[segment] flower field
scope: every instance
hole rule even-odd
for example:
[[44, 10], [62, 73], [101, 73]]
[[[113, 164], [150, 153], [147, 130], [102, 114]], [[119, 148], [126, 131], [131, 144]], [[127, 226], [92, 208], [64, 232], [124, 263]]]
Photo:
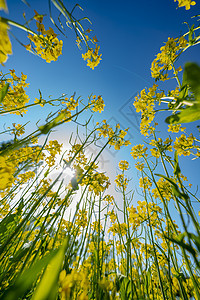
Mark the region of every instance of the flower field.
[[[83, 12], [77, 3], [70, 12], [67, 1], [50, 0], [43, 15], [33, 9], [32, 17], [21, 24], [5, 17], [0, 17], [0, 61], [2, 68], [0, 75], [0, 118], [16, 116], [20, 122], [7, 126], [0, 122], [1, 138], [9, 135], [9, 139], [0, 138], [0, 299], [7, 300], [27, 299], [40, 300], [107, 300], [111, 299], [134, 300], [200, 299], [200, 205], [199, 192], [188, 180], [184, 171], [184, 160], [200, 160], [200, 131], [197, 123], [200, 119], [200, 66], [193, 61], [181, 66], [180, 58], [194, 47], [199, 47], [200, 37], [199, 15], [194, 16], [192, 27], [186, 22], [188, 29], [185, 33], [177, 37], [170, 37], [163, 43], [151, 64], [150, 73], [154, 82], [152, 86], [143, 89], [135, 96], [132, 106], [140, 118], [140, 133], [144, 142], [140, 144], [132, 142], [128, 137], [129, 128], [123, 128], [118, 122], [113, 126], [105, 119], [97, 122], [97, 116], [103, 116], [106, 103], [103, 96], [92, 94], [86, 100], [76, 94], [45, 98], [39, 89], [39, 97], [32, 101], [29, 95], [29, 74], [19, 74], [13, 68], [4, 73], [4, 69], [11, 56], [15, 56], [12, 46], [11, 28], [18, 28], [26, 37], [27, 45], [18, 40], [22, 50], [30, 53], [42, 62], [55, 64], [64, 53], [63, 46], [66, 32], [73, 32], [78, 49], [85, 64], [93, 72], [97, 71], [104, 58], [101, 54], [100, 44], [92, 29], [84, 27], [86, 20], [90, 26], [90, 18], [86, 17], [76, 18], [76, 11]], [[115, 179], [110, 178], [107, 171], [100, 168], [99, 158], [107, 148], [119, 153], [123, 149], [129, 149], [129, 156], [119, 160], [116, 169]], [[33, 126], [34, 130], [27, 130], [27, 123], [21, 120], [26, 115], [32, 123], [32, 112], [37, 107], [45, 117], [44, 123], [39, 121]], [[64, 126], [70, 132], [67, 149], [56, 139], [52, 139], [52, 133]], [[194, 0], [175, 0], [178, 10], [189, 10], [198, 5]], [[168, 124], [168, 130], [162, 135], [158, 129], [157, 117], [167, 111], [169, 116], [162, 121]], [[133, 162], [139, 178], [134, 178], [138, 183], [139, 190], [135, 191], [129, 175]], [[0, 0], [0, 9], [6, 11], [10, 1]], [[92, 145], [98, 148], [98, 152], [88, 156], [88, 149]], [[175, 88], [168, 90], [167, 85], [170, 80]], [[141, 200], [135, 201], [136, 192]], [[53, 25], [48, 28], [48, 21]], [[75, 129], [71, 130], [72, 123]]]

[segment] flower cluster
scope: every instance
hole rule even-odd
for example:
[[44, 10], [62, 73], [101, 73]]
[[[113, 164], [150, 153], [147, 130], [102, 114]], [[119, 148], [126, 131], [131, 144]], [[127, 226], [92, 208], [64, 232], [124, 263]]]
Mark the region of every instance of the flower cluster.
[[9, 188], [11, 187], [14, 180], [13, 174], [14, 174], [15, 169], [14, 165], [10, 162], [7, 161], [5, 157], [1, 156], [0, 157], [0, 190], [5, 190], [3, 189]]
[[150, 128], [150, 123], [154, 120], [155, 114], [154, 110], [155, 102], [155, 98], [157, 102], [158, 101], [164, 96], [164, 93], [156, 93], [156, 92], [158, 85], [154, 84], [153, 87], [148, 89], [148, 91], [147, 92], [144, 88], [135, 98], [135, 100], [133, 104], [136, 108], [136, 112], [141, 112], [141, 118], [140, 129], [142, 134], [144, 135], [148, 135], [148, 131]]
[[129, 164], [126, 160], [122, 160], [118, 163], [120, 164], [118, 165], [120, 170], [124, 171], [128, 170]]
[[109, 177], [107, 176], [102, 172], [98, 172], [98, 167], [95, 163], [90, 161], [86, 156], [81, 144], [75, 144], [69, 152], [65, 161], [66, 164], [71, 166], [71, 168], [75, 170], [75, 175], [72, 179], [70, 184], [68, 186], [69, 189], [74, 189], [74, 190], [78, 189], [78, 185], [80, 184], [82, 186], [87, 186], [89, 191], [94, 193], [94, 195], [98, 195], [102, 192], [103, 192], [109, 187], [110, 183]]
[[104, 109], [105, 105], [103, 100], [102, 97], [101, 95], [100, 97], [100, 95], [96, 97], [94, 94], [92, 101], [91, 99], [92, 110], [95, 112], [97, 112], [101, 113]]
[[122, 236], [126, 235], [128, 227], [129, 226], [125, 223], [114, 223], [109, 227], [108, 232], [108, 233], [111, 232], [113, 233], [113, 236], [115, 236], [115, 234], [120, 234], [120, 236]]
[[174, 2], [178, 1], [178, 6], [180, 7], [184, 7], [185, 5], [185, 9], [188, 10], [190, 9], [190, 6], [193, 6], [197, 3], [195, 1], [189, 0], [174, 0]]
[[[187, 40], [182, 36], [179, 38], [168, 38], [168, 40], [165, 44], [165, 45], [160, 48], [161, 52], [159, 53], [158, 53], [151, 66], [151, 76], [157, 80], [161, 80], [164, 81], [168, 79], [168, 75], [167, 71], [172, 70], [174, 67], [174, 63], [180, 54], [180, 53], [188, 44]], [[174, 72], [175, 72], [175, 76], [177, 72], [182, 70], [181, 68], [177, 68]], [[166, 72], [163, 76], [163, 71], [164, 73], [166, 70]]]
[[[115, 131], [113, 130], [109, 124], [107, 124], [106, 120], [102, 120], [103, 124], [102, 126], [97, 128], [97, 130], [99, 133], [99, 137], [103, 136], [104, 137], [108, 137], [109, 139], [109, 145], [110, 145], [114, 146], [115, 150], [119, 150], [123, 145], [126, 146], [130, 145], [131, 144], [129, 140], [126, 140], [124, 139], [127, 134], [128, 130], [128, 128], [124, 130], [120, 129], [120, 125], [118, 123], [116, 126]], [[99, 124], [97, 121], [97, 125], [99, 125]]]
[[12, 47], [8, 34], [8, 30], [9, 28], [7, 24], [2, 22], [0, 17], [0, 64], [2, 64], [2, 65], [7, 61], [8, 55], [12, 54]]
[[122, 189], [126, 190], [128, 184], [128, 180], [125, 176], [124, 174], [118, 174], [115, 180], [115, 182], [117, 186], [118, 187]]
[[27, 112], [27, 110], [23, 108], [29, 101], [30, 100], [27, 94], [26, 93], [25, 88], [30, 84], [26, 83], [27, 76], [22, 73], [21, 72], [21, 77], [16, 76], [15, 71], [16, 70], [10, 70], [10, 78], [4, 78], [4, 76], [1, 77], [0, 84], [0, 89], [2, 89], [8, 82], [9, 86], [8, 91], [3, 100], [0, 104], [0, 108], [1, 108], [5, 111], [10, 111], [11, 114], [22, 115], [22, 114]]
[[96, 45], [96, 46], [95, 50], [94, 50], [90, 48], [88, 50], [85, 54], [82, 54], [82, 58], [85, 60], [87, 60], [87, 66], [89, 66], [93, 71], [95, 67], [100, 63], [101, 57], [103, 55], [99, 54], [101, 55], [98, 54], [99, 50], [100, 47]]
[[154, 189], [152, 189], [152, 193], [154, 198], [156, 199], [158, 198], [162, 200], [162, 198], [164, 198], [169, 201], [172, 197], [172, 191], [171, 184], [163, 178], [161, 178], [157, 181], [156, 185], [158, 186]]
[[144, 148], [144, 145], [139, 144], [137, 145], [132, 147], [131, 151], [130, 155], [131, 154], [134, 159], [141, 158], [144, 156], [146, 157], [147, 156], [146, 151], [147, 151], [147, 147]]
[[149, 144], [153, 146], [155, 146], [155, 148], [151, 149], [150, 149], [152, 156], [157, 157], [155, 158], [159, 158], [160, 157], [160, 153], [167, 151], [168, 151], [172, 152], [172, 148], [171, 143], [172, 143], [172, 139], [168, 138], [163, 142], [161, 138], [159, 138], [156, 140], [152, 139], [150, 143]]
[[186, 131], [184, 130], [187, 128], [181, 127], [181, 124], [171, 124], [169, 125], [168, 126], [168, 132], [178, 133], [180, 130], [182, 131]]
[[35, 11], [36, 15], [35, 14], [36, 23], [37, 27], [40, 34], [28, 35], [29, 40], [34, 43], [35, 47], [34, 47], [30, 44], [25, 46], [25, 47], [29, 52], [33, 48], [34, 52], [49, 63], [52, 61], [56, 61], [61, 54], [62, 54], [62, 50], [63, 42], [62, 40], [59, 41], [56, 34], [54, 32], [52, 28], [49, 28], [49, 30], [45, 30], [45, 28], [43, 24], [42, 23], [43, 17], [39, 15]]
[[[11, 130], [11, 134], [15, 135], [14, 136], [14, 140], [15, 139], [20, 136], [24, 134], [25, 133], [25, 129], [23, 125], [14, 123], [12, 123], [13, 127], [12, 132]], [[7, 128], [10, 129], [10, 127]]]
[[69, 100], [67, 97], [66, 97], [64, 102], [61, 103], [66, 105], [68, 110], [71, 111], [75, 110], [78, 106], [79, 105], [78, 100], [78, 99], [75, 100], [73, 96], [72, 97], [71, 96]]
[[105, 191], [109, 186], [110, 184], [109, 177], [107, 176], [103, 173], [94, 172], [90, 172], [88, 176], [83, 179], [81, 184], [88, 185], [88, 189], [90, 192], [94, 192], [95, 195], [99, 195], [100, 193]]
[[79, 227], [85, 228], [86, 227], [88, 222], [87, 215], [87, 211], [86, 209], [82, 209], [78, 211], [76, 215], [75, 225]]
[[146, 176], [142, 178], [141, 177], [139, 181], [139, 185], [143, 190], [143, 191], [148, 189], [149, 191], [150, 189], [150, 188], [152, 185], [152, 183], [147, 176]]
[[191, 133], [190, 136], [187, 138], [183, 133], [179, 138], [177, 137], [174, 143], [174, 149], [177, 150], [178, 155], [181, 155], [188, 156], [192, 153], [191, 150], [194, 149], [194, 144], [193, 144], [195, 139], [193, 135]]
[[81, 300], [88, 299], [87, 293], [88, 295], [88, 289], [89, 285], [87, 273], [86, 273], [82, 270], [78, 271], [74, 268], [71, 273], [67, 274], [66, 270], [62, 270], [59, 277], [59, 292], [60, 298], [61, 300], [65, 300], [72, 299], [78, 294], [78, 298], [76, 298]]
[[51, 167], [55, 165], [55, 163], [56, 155], [61, 153], [62, 144], [59, 144], [57, 140], [53, 140], [55, 141], [49, 141], [48, 145], [45, 146], [45, 149], [48, 150], [48, 154], [49, 154], [45, 159], [46, 162], [49, 167]]

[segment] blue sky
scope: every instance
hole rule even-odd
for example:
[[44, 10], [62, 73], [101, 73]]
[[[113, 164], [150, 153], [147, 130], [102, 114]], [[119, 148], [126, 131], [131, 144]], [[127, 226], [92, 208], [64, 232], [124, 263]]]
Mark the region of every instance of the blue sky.
[[[99, 66], [93, 70], [87, 67], [81, 56], [82, 52], [76, 47], [74, 33], [67, 28], [67, 39], [61, 36], [64, 42], [63, 55], [55, 62], [48, 64], [40, 58], [29, 53], [11, 36], [13, 52], [2, 71], [6, 72], [10, 69], [15, 69], [18, 76], [22, 72], [28, 76], [27, 81], [31, 84], [27, 91], [32, 101], [39, 96], [38, 90], [39, 88], [45, 98], [52, 94], [55, 98], [63, 93], [71, 95], [75, 92], [86, 99], [90, 94], [102, 95], [106, 105], [105, 112], [95, 118], [98, 119], [110, 119], [112, 124], [119, 122], [123, 128], [129, 127], [132, 144], [142, 143], [143, 137], [138, 133], [137, 124], [138, 120], [132, 105], [134, 95], [145, 87], [151, 87], [153, 83], [150, 72], [151, 63], [168, 37], [177, 37], [187, 31], [187, 26], [183, 24], [186, 20], [191, 26], [192, 22], [191, 17], [199, 13], [199, 3], [188, 11], [183, 8], [177, 9], [177, 4], [172, 0], [137, 1], [131, 0], [123, 1], [103, 0], [99, 1], [89, 0], [77, 1], [85, 11], [77, 11], [77, 15], [89, 17], [92, 22], [91, 28], [99, 41], [102, 60]], [[27, 19], [34, 15], [33, 8], [42, 14], [48, 13], [48, 1], [29, 0], [30, 8], [19, 0], [7, 0], [9, 12], [8, 18], [23, 24], [22, 12], [26, 12]], [[46, 112], [39, 107], [20, 120], [17, 116], [5, 116], [1, 121], [1, 128], [5, 122], [8, 126], [11, 122], [24, 123], [31, 118], [31, 125], [43, 117]], [[121, 159], [126, 159], [132, 162], [131, 177], [135, 179], [134, 163], [129, 154], [130, 148], [121, 151], [117, 154], [106, 152], [103, 159], [109, 161], [102, 164], [115, 164]], [[190, 157], [184, 161], [183, 169], [195, 187], [198, 183], [199, 169], [199, 160], [192, 161]], [[180, 60], [183, 64], [187, 61], [194, 61], [200, 64], [199, 48], [196, 46], [186, 52]], [[15, 28], [11, 28], [12, 33], [25, 44], [29, 44], [25, 32]], [[67, 137], [66, 127], [62, 127], [53, 135], [63, 142]], [[165, 114], [159, 116], [161, 136], [166, 136], [167, 126], [164, 121]], [[198, 121], [187, 126], [189, 132], [197, 132], [195, 127]], [[167, 88], [175, 88], [175, 80], [166, 83]], [[66, 1], [66, 5], [72, 6], [77, 2], [71, 1]], [[46, 16], [46, 24], [53, 27]], [[84, 28], [90, 27], [86, 20]]]

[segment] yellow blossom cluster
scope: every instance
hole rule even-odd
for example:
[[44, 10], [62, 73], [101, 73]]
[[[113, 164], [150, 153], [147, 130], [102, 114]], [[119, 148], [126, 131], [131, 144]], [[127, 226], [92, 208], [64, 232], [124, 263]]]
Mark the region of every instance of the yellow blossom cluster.
[[112, 208], [112, 210], [107, 213], [107, 214], [109, 217], [112, 223], [115, 223], [117, 220], [117, 216], [114, 210]]
[[168, 151], [172, 152], [172, 148], [171, 143], [172, 143], [172, 139], [168, 138], [163, 142], [161, 138], [159, 138], [156, 140], [152, 139], [150, 143], [149, 144], [156, 147], [157, 148], [150, 149], [152, 156], [157, 157], [155, 158], [159, 158], [160, 157], [160, 153], [164, 152], [168, 150]]
[[174, 2], [178, 1], [178, 6], [181, 7], [185, 7], [186, 10], [189, 10], [191, 5], [192, 6], [193, 6], [197, 3], [195, 1], [191, 0], [174, 0]]
[[150, 190], [150, 188], [152, 185], [152, 183], [146, 175], [145, 177], [141, 178], [140, 178], [139, 182], [139, 186], [144, 190]]
[[34, 171], [28, 171], [24, 173], [18, 175], [18, 179], [17, 180], [23, 184], [28, 182], [28, 181], [33, 179], [35, 176], [36, 175]]
[[103, 201], [104, 201], [108, 204], [109, 204], [113, 205], [114, 203], [114, 197], [111, 195], [106, 195], [105, 197], [104, 195]]
[[0, 10], [3, 10], [7, 12], [8, 11], [7, 7], [6, 0], [0, 0]]
[[185, 131], [186, 128], [181, 126], [181, 124], [172, 124], [168, 125], [168, 132], [178, 133], [180, 130], [183, 131]]
[[16, 150], [13, 150], [9, 157], [9, 161], [11, 161], [15, 166], [19, 166], [17, 165], [28, 162], [33, 164], [37, 163], [44, 158], [44, 154], [41, 150], [41, 147], [39, 146], [26, 146]]
[[84, 185], [88, 185], [88, 189], [89, 191], [94, 192], [95, 195], [99, 195], [100, 193], [105, 191], [109, 186], [111, 184], [108, 176], [107, 176], [103, 173], [94, 172], [90, 172], [87, 177], [84, 177], [81, 184]]
[[61, 153], [62, 144], [59, 144], [57, 140], [52, 140], [54, 141], [49, 141], [49, 142], [45, 147], [46, 151], [47, 149], [49, 154], [45, 159], [45, 160], [49, 167], [52, 167], [55, 163], [56, 155]]
[[88, 220], [87, 217], [87, 211], [86, 209], [82, 209], [78, 211], [76, 215], [75, 225], [79, 227], [80, 229], [80, 227], [85, 228], [87, 225]]
[[144, 163], [137, 162], [135, 165], [136, 169], [140, 171], [143, 171], [144, 167]]
[[72, 97], [71, 96], [69, 100], [66, 96], [65, 100], [66, 101], [61, 103], [66, 105], [68, 110], [71, 111], [75, 110], [79, 103], [78, 104], [78, 99], [75, 100], [73, 96]]
[[147, 157], [146, 150], [147, 152], [147, 147], [144, 148], [144, 145], [139, 144], [137, 145], [132, 147], [131, 151], [130, 155], [131, 154], [134, 159], [141, 158], [144, 156]]
[[[142, 223], [148, 220], [149, 216], [152, 223], [152, 226], [156, 226], [159, 224], [158, 213], [161, 213], [162, 211], [161, 207], [153, 202], [149, 202], [148, 205], [146, 201], [138, 201], [138, 203], [137, 208], [133, 207], [133, 205], [127, 208], [129, 215], [128, 213], [128, 217], [129, 223], [134, 231], [141, 226]], [[149, 188], [150, 185], [151, 187], [151, 183], [148, 179], [148, 183], [146, 179], [145, 178], [145, 182], [148, 186], [148, 190]], [[143, 187], [144, 185], [144, 180], [142, 183]]]
[[115, 234], [120, 234], [118, 235], [122, 236], [126, 235], [128, 226], [126, 223], [114, 223], [109, 227], [108, 231], [109, 232], [107, 233], [112, 232], [115, 237]]
[[[173, 69], [175, 60], [177, 59], [180, 53], [188, 44], [187, 40], [182, 36], [179, 38], [168, 38], [168, 40], [165, 44], [165, 45], [160, 48], [161, 52], [159, 53], [158, 53], [151, 66], [151, 76], [157, 80], [161, 80], [164, 81], [168, 79], [168, 75], [167, 71], [169, 71]], [[182, 70], [181, 68], [177, 68], [174, 72], [177, 72]], [[166, 71], [165, 75], [162, 73]]]
[[128, 180], [125, 176], [124, 174], [118, 174], [116, 177], [115, 182], [117, 186], [118, 187], [122, 189], [126, 190], [128, 184]]
[[[63, 42], [62, 40], [59, 41], [52, 29], [52, 31], [46, 35], [47, 36], [41, 34], [39, 35], [28, 35], [29, 40], [35, 44], [35, 48], [34, 49], [38, 55], [49, 63], [52, 61], [56, 61], [61, 54], [62, 54], [62, 50]], [[29, 47], [29, 45], [25, 47], [27, 50], [31, 50], [31, 44]]]
[[101, 95], [100, 97], [100, 95], [96, 97], [94, 94], [92, 101], [91, 99], [92, 111], [93, 109], [93, 111], [101, 113], [104, 109], [105, 105], [103, 100], [102, 97]]
[[[23, 125], [14, 123], [12, 123], [13, 127], [12, 132], [11, 130], [11, 134], [14, 134], [15, 138], [20, 136], [24, 134], [25, 133], [25, 129]], [[10, 129], [9, 126], [8, 129]]]
[[34, 43], [35, 47], [32, 46], [34, 45], [29, 44], [24, 47], [29, 51], [33, 48], [34, 52], [49, 63], [52, 61], [56, 61], [61, 54], [62, 54], [62, 50], [63, 42], [62, 40], [59, 41], [56, 35], [51, 27], [47, 31], [42, 23], [43, 19], [43, 16], [38, 14], [35, 10], [35, 17], [37, 28], [37, 32], [38, 30], [39, 34], [35, 34], [33, 35], [29, 34], [28, 37], [31, 42]]
[[123, 171], [128, 170], [129, 164], [126, 160], [122, 160], [120, 161], [118, 167], [119, 165], [119, 169]]
[[29, 101], [30, 100], [28, 96], [25, 91], [25, 88], [30, 84], [26, 83], [27, 76], [22, 73], [21, 72], [21, 77], [16, 76], [15, 71], [16, 70], [10, 70], [10, 78], [4, 78], [1, 73], [0, 75], [2, 76], [0, 82], [0, 89], [2, 89], [8, 82], [9, 86], [8, 91], [3, 100], [0, 104], [0, 108], [5, 111], [10, 111], [11, 114], [22, 115], [22, 114], [27, 112], [27, 110], [23, 108]]
[[62, 270], [59, 277], [59, 291], [60, 299], [62, 300], [66, 300], [75, 299], [74, 297], [76, 297], [76, 299], [82, 300], [87, 300], [88, 298], [88, 291], [89, 285], [87, 273], [86, 274], [83, 270], [77, 271], [76, 269], [72, 269], [72, 272], [68, 274], [67, 275], [66, 270]]
[[[129, 140], [126, 140], [124, 139], [127, 134], [128, 130], [128, 128], [124, 130], [120, 129], [120, 125], [118, 124], [116, 125], [115, 132], [114, 131], [109, 124], [107, 124], [106, 120], [103, 120], [103, 125], [97, 128], [97, 130], [99, 133], [99, 137], [104, 136], [102, 137], [107, 137], [110, 139], [109, 142], [110, 145], [114, 146], [115, 150], [119, 150], [123, 145], [127, 147], [130, 143], [131, 144]], [[98, 125], [99, 125], [98, 121], [97, 124]]]
[[163, 178], [162, 177], [157, 181], [156, 185], [158, 186], [154, 189], [152, 189], [152, 194], [155, 199], [158, 198], [162, 200], [162, 198], [164, 198], [169, 201], [172, 197], [172, 191], [171, 184]]
[[4, 157], [2, 156], [0, 156], [0, 190], [4, 190], [11, 187], [14, 181], [14, 179], [13, 175], [15, 170], [15, 166]]
[[0, 19], [0, 64], [2, 64], [2, 65], [7, 61], [8, 55], [12, 54], [12, 47], [8, 34], [8, 30], [9, 28], [7, 24], [1, 21], [1, 17]]
[[95, 67], [100, 63], [101, 57], [103, 55], [99, 54], [101, 55], [98, 54], [100, 47], [96, 45], [96, 47], [94, 51], [92, 48], [88, 49], [88, 51], [84, 54], [82, 54], [82, 58], [85, 60], [87, 60], [87, 66], [89, 66], [93, 71]]
[[102, 192], [103, 192], [109, 187], [110, 183], [109, 177], [107, 176], [103, 173], [96, 170], [98, 167], [94, 162], [90, 162], [88, 158], [86, 156], [83, 149], [81, 144], [75, 144], [69, 152], [67, 156], [67, 159], [65, 159], [65, 163], [71, 166], [71, 168], [75, 170], [75, 175], [72, 179], [70, 184], [69, 184], [68, 188], [73, 189], [78, 189], [78, 183], [82, 186], [88, 186], [88, 190], [92, 192], [96, 195], [98, 195]]
[[157, 102], [158, 101], [164, 96], [164, 92], [159, 93], [157, 92], [156, 94], [156, 92], [158, 85], [154, 84], [153, 87], [149, 88], [147, 92], [144, 88], [135, 98], [135, 100], [133, 104], [135, 106], [136, 112], [141, 112], [141, 118], [140, 129], [142, 134], [144, 135], [148, 135], [148, 131], [150, 128], [150, 123], [154, 120], [155, 114], [154, 110], [155, 102], [155, 98]]
[[186, 137], [183, 133], [179, 138], [177, 137], [174, 143], [174, 149], [177, 150], [177, 154], [181, 156], [181, 155], [188, 156], [193, 152], [191, 150], [195, 148], [194, 143], [195, 138], [194, 137], [191, 133], [189, 137]]

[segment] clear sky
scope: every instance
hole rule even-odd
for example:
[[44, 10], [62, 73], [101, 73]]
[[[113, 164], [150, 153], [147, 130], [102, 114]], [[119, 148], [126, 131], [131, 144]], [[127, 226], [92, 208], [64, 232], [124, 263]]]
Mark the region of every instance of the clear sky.
[[[183, 24], [186, 20], [191, 26], [193, 22], [191, 17], [199, 13], [200, 4], [199, 3], [188, 11], [183, 8], [177, 9], [178, 4], [171, 0], [145, 0], [141, 1], [129, 0], [124, 1], [104, 0], [99, 1], [88, 0], [77, 1], [85, 11], [77, 11], [78, 15], [89, 17], [92, 22], [91, 28], [99, 41], [102, 60], [99, 66], [93, 70], [87, 67], [81, 56], [80, 52], [75, 43], [75, 36], [69, 28], [66, 32], [67, 38], [59, 36], [64, 42], [63, 55], [59, 57], [57, 62], [48, 63], [28, 52], [11, 36], [14, 55], [10, 56], [5, 66], [1, 68], [4, 73], [11, 69], [15, 69], [18, 76], [22, 72], [28, 76], [27, 81], [31, 84], [27, 91], [32, 101], [39, 96], [38, 89], [40, 89], [44, 97], [51, 95], [55, 97], [65, 93], [71, 96], [74, 92], [84, 98], [92, 94], [102, 95], [106, 105], [105, 110], [97, 119], [111, 119], [111, 124], [120, 123], [123, 128], [130, 127], [130, 138], [133, 145], [141, 143], [143, 139], [138, 132], [138, 118], [132, 105], [135, 95], [145, 87], [151, 87], [153, 83], [150, 72], [151, 63], [168, 37], [177, 37], [187, 31], [187, 26]], [[22, 12], [26, 12], [27, 19], [34, 15], [33, 9], [42, 14], [48, 13], [48, 1], [27, 0], [31, 7], [29, 9], [21, 0], [7, 0], [9, 12], [8, 18], [23, 24]], [[121, 159], [126, 159], [132, 163], [131, 176], [135, 185], [134, 161], [129, 154], [130, 148], [121, 151], [115, 155], [107, 151], [103, 158], [102, 166], [106, 167], [111, 163], [116, 163]], [[199, 180], [199, 160], [192, 161], [189, 157], [184, 164], [185, 172], [192, 183], [196, 186]], [[179, 62], [194, 61], [200, 64], [199, 46], [195, 46], [184, 54]], [[20, 121], [24, 123], [31, 118], [33, 124], [44, 115], [44, 110], [38, 107]], [[26, 33], [16, 28], [10, 28], [14, 35], [24, 44], [28, 44]], [[166, 116], [164, 114], [159, 117], [161, 136], [166, 134], [167, 126], [164, 121]], [[53, 136], [63, 141], [67, 136], [66, 127], [58, 129], [60, 130]], [[18, 117], [5, 116], [1, 121], [1, 128], [4, 123], [20, 122]], [[196, 132], [195, 128], [200, 122], [196, 122], [188, 126], [188, 132]], [[165, 84], [170, 88], [175, 88], [175, 80]], [[73, 6], [76, 2], [72, 1], [65, 1], [66, 5]], [[85, 20], [85, 28], [91, 27]], [[52, 26], [46, 17], [47, 23]]]

